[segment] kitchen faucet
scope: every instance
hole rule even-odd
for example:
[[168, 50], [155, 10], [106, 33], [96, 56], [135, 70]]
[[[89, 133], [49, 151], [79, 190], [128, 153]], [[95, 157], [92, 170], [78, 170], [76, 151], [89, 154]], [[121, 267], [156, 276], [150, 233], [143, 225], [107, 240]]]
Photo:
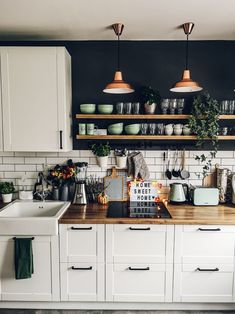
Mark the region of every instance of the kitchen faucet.
[[[45, 189], [45, 186], [47, 182], [44, 176], [43, 172], [39, 172], [38, 175], [37, 180], [34, 187], [34, 196], [38, 197], [41, 201], [45, 201], [49, 193], [48, 189]], [[42, 188], [39, 188], [40, 187]]]

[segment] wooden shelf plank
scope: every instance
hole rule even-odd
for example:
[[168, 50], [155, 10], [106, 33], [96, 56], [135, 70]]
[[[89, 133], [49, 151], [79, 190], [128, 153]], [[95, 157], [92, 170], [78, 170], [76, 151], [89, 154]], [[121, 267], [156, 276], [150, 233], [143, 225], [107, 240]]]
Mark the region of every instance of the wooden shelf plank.
[[[190, 114], [173, 115], [167, 114], [144, 115], [146, 114], [134, 115], [129, 115], [123, 114], [125, 115], [111, 114], [76, 114], [76, 119], [102, 119], [107, 120], [111, 119], [130, 120], [134, 119], [153, 120], [182, 120], [180, 119], [185, 120], [190, 118]], [[220, 115], [219, 118], [221, 120], [235, 120], [235, 115]]]
[[127, 120], [138, 119], [148, 120], [152, 119], [161, 120], [182, 119], [187, 119], [191, 116], [186, 114], [178, 115], [165, 115], [161, 114], [157, 115], [147, 115], [143, 114], [137, 115], [129, 115], [125, 114], [121, 115], [115, 114], [76, 114], [76, 118], [79, 119], [102, 119], [106, 120], [113, 119], [118, 119], [123, 120], [123, 119]]
[[[111, 140], [180, 140], [196, 140], [197, 138], [196, 136], [192, 135], [170, 135], [172, 136], [164, 135], [78, 135], [77, 134], [76, 139], [81, 140], [100, 140], [104, 139]], [[219, 136], [218, 139], [221, 140], [235, 140], [235, 135], [230, 135], [226, 136]]]

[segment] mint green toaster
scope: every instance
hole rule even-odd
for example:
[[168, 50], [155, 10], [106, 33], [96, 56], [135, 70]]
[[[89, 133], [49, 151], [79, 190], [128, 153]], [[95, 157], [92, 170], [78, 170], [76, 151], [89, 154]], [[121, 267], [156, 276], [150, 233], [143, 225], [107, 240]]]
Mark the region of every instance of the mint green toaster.
[[219, 204], [219, 190], [218, 188], [200, 187], [192, 187], [190, 191], [191, 200], [194, 206], [215, 206]]

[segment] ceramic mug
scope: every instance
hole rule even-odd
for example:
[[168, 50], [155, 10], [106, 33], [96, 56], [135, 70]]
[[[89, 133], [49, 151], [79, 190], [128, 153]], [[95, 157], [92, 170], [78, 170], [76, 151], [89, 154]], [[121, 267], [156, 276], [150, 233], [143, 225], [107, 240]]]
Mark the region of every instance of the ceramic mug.
[[183, 125], [181, 124], [175, 124], [174, 127], [174, 134], [177, 135], [181, 135], [183, 130]]
[[168, 135], [172, 135], [173, 133], [173, 124], [167, 124], [165, 127], [165, 134]]
[[191, 130], [189, 126], [189, 124], [188, 126], [187, 124], [183, 126], [183, 134], [186, 135], [190, 135], [191, 134]]
[[79, 134], [81, 135], [85, 135], [86, 133], [86, 124], [84, 123], [80, 123], [79, 126]]
[[86, 126], [87, 131], [87, 135], [94, 135], [94, 130], [99, 128], [97, 126], [96, 127], [94, 123], [88, 123]]

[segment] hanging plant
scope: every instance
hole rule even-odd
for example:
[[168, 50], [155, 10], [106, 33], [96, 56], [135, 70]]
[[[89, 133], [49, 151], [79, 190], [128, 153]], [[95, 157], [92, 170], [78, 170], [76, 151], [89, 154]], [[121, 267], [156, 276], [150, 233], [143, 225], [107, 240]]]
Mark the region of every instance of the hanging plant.
[[213, 149], [211, 155], [215, 157], [218, 149], [218, 142], [219, 126], [218, 122], [219, 110], [219, 106], [218, 102], [214, 99], [210, 97], [209, 93], [203, 93], [194, 98], [193, 103], [191, 115], [189, 119], [189, 125], [192, 132], [197, 136], [197, 140], [196, 145], [198, 147], [202, 147], [206, 143], [211, 142]]

